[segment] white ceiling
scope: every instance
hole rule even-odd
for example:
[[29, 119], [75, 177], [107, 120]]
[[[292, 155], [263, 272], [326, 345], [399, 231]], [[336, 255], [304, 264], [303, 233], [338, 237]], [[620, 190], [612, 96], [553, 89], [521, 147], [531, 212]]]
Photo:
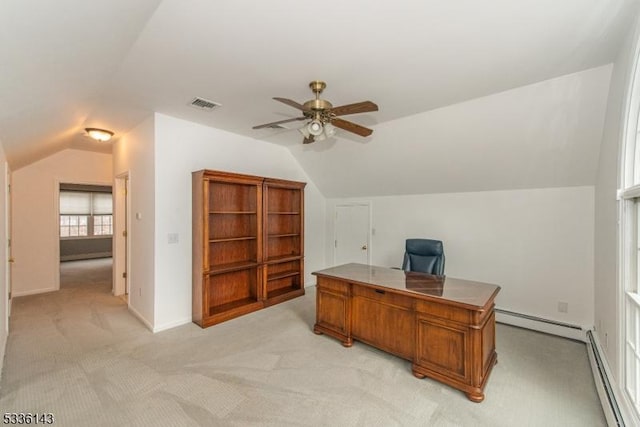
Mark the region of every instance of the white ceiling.
[[[381, 107], [379, 112], [348, 117], [353, 121], [372, 127], [424, 112], [612, 62], [638, 8], [636, 0], [452, 0], [448, 1], [328, 0], [313, 2], [226, 0], [105, 0], [99, 1], [73, 0], [0, 1], [0, 141], [14, 170], [64, 147], [109, 150], [108, 144], [98, 148], [81, 134], [84, 126], [109, 128], [121, 136], [154, 111], [255, 138], [291, 146], [303, 165], [325, 158], [321, 149], [300, 150], [297, 132], [268, 129], [252, 130], [253, 125], [298, 116], [296, 110], [272, 100], [275, 95], [302, 102], [313, 97], [306, 84], [316, 78], [329, 83], [323, 97], [338, 105], [371, 99]], [[221, 103], [222, 107], [212, 112], [199, 111], [187, 105], [197, 95]], [[343, 133], [332, 143], [361, 141]], [[403, 142], [398, 140], [395, 149], [401, 151]], [[375, 134], [364, 142], [375, 141]]]

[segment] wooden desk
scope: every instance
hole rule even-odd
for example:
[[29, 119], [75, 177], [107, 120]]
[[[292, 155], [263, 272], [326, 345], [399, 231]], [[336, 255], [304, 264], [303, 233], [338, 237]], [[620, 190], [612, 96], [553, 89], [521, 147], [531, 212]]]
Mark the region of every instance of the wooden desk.
[[483, 391], [493, 366], [496, 362], [494, 300], [500, 289], [497, 285], [360, 264], [346, 264], [312, 273], [317, 276], [316, 323], [313, 330], [317, 334], [326, 334], [341, 340], [344, 346], [350, 347], [355, 339], [411, 361], [413, 374], [419, 378], [429, 377], [463, 391], [471, 401], [480, 402], [485, 398]]

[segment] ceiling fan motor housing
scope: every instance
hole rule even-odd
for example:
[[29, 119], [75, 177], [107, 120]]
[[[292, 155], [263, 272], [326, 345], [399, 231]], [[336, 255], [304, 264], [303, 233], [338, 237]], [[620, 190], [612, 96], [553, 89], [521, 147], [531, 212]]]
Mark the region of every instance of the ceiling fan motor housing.
[[332, 108], [332, 104], [328, 101], [321, 99], [313, 99], [315, 100], [310, 100], [304, 103], [303, 106], [306, 110], [319, 111], [320, 111]]

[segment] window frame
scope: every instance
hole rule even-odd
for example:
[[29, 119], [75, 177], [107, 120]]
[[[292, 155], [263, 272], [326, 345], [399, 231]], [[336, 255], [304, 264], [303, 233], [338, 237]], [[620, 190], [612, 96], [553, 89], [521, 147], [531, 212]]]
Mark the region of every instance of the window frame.
[[618, 320], [617, 336], [618, 340], [618, 377], [620, 381], [619, 388], [622, 394], [623, 405], [636, 420], [640, 419], [640, 133], [640, 48], [640, 38], [636, 44], [633, 66], [630, 75], [630, 83], [623, 112], [621, 147], [619, 161], [619, 184], [616, 198], [618, 202], [618, 284], [617, 288]]

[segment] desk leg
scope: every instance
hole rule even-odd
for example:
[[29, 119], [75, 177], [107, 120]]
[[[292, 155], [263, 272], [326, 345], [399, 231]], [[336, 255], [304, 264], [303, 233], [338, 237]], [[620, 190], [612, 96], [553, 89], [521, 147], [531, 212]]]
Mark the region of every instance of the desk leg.
[[316, 324], [313, 329], [313, 332], [317, 335], [321, 335], [326, 334], [340, 340], [341, 344], [345, 347], [351, 347], [353, 344], [353, 338], [344, 334], [340, 332], [336, 332], [335, 330]]
[[465, 393], [468, 399], [474, 402], [479, 403], [483, 401], [485, 396], [483, 392], [481, 391], [476, 391], [478, 392]]
[[427, 376], [419, 372], [412, 368], [412, 372], [415, 377], [419, 379], [423, 379]]

